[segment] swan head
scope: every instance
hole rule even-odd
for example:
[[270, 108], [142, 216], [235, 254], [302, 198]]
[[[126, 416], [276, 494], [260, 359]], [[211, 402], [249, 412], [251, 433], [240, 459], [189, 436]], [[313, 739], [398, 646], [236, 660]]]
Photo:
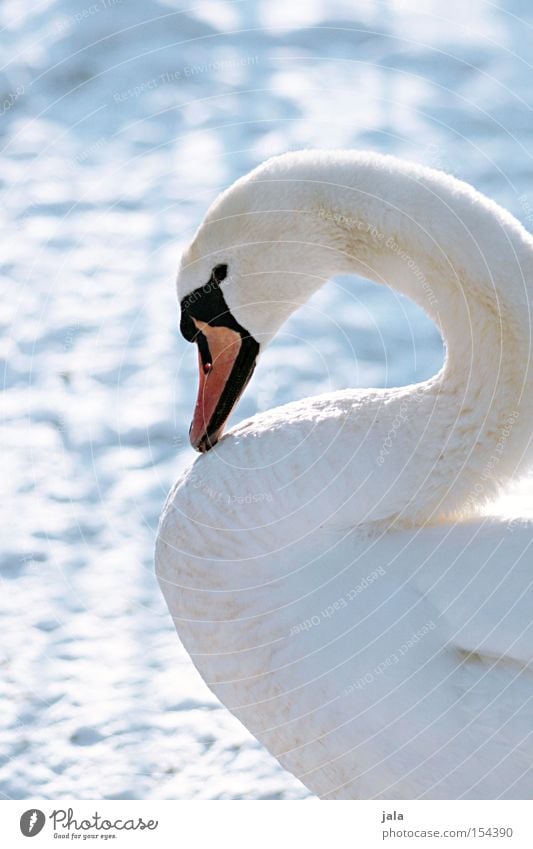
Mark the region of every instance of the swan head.
[[306, 181], [294, 176], [297, 154], [286, 154], [268, 161], [235, 183], [215, 200], [181, 260], [177, 284], [181, 313], [180, 329], [185, 339], [198, 345], [199, 389], [190, 430], [191, 445], [203, 453], [216, 444], [231, 413], [252, 375], [259, 355], [287, 319], [327, 278], [319, 272], [328, 261], [331, 265], [331, 249], [324, 235], [324, 220], [314, 197], [307, 197], [309, 186]]
[[259, 341], [236, 319], [226, 300], [223, 284], [228, 275], [228, 262], [218, 262], [211, 268], [206, 282], [186, 294], [180, 301], [181, 311], [180, 330], [185, 339], [197, 345], [199, 373], [199, 390], [189, 433], [192, 446], [201, 452], [205, 452], [216, 444], [233, 409], [239, 399], [254, 371], [260, 349]]

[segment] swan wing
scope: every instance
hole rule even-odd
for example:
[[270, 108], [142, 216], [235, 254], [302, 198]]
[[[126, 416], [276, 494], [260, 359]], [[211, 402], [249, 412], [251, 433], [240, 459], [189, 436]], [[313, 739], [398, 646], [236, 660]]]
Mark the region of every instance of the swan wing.
[[200, 673], [219, 698], [291, 772], [322, 798], [526, 798], [533, 787], [533, 557], [533, 521], [486, 518], [469, 522], [407, 531], [366, 534], [318, 528], [297, 546], [237, 563], [182, 554], [182, 574], [176, 574], [176, 546], [185, 549], [182, 524], [162, 525], [158, 550], [158, 567], [162, 588], [179, 632]]

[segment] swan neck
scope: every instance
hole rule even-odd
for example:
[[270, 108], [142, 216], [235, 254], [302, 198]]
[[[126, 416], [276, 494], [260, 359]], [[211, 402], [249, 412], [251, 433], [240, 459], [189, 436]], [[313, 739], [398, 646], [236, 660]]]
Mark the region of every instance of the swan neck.
[[[442, 512], [470, 511], [495, 496], [502, 485], [533, 461], [529, 427], [533, 411], [533, 371], [530, 363], [533, 290], [533, 241], [514, 218], [469, 187], [436, 172], [414, 168], [406, 173], [391, 173], [388, 182], [364, 170], [356, 186], [320, 187], [319, 212], [329, 244], [334, 247], [339, 260], [335, 273], [355, 273], [392, 288], [416, 302], [439, 327], [446, 349], [444, 365], [438, 376], [417, 388], [425, 399], [418, 420], [401, 436], [407, 453], [412, 449], [427, 466], [428, 475], [443, 475], [440, 496]], [[417, 518], [423, 517], [426, 508], [420, 499]], [[428, 448], [425, 458], [418, 448], [422, 443]], [[432, 439], [427, 439], [428, 420], [431, 424]], [[427, 504], [428, 511], [434, 512], [434, 505]]]

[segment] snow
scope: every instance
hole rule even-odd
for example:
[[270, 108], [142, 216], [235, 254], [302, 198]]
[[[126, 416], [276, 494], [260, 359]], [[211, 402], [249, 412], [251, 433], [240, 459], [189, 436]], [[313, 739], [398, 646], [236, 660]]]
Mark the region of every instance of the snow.
[[[277, 0], [212, 0], [194, 5], [152, 0], [50, 0], [31, 5], [27, 0], [0, 6], [5, 63], [0, 79], [1, 220], [4, 243], [0, 298], [3, 474], [0, 484], [5, 511], [0, 556], [2, 589], [0, 794], [6, 798], [306, 798], [308, 791], [281, 769], [207, 690], [178, 642], [153, 574], [152, 551], [159, 513], [172, 481], [193, 456], [186, 437], [196, 391], [196, 357], [180, 338], [173, 281], [179, 255], [216, 192], [267, 156], [300, 146], [368, 146], [452, 171], [506, 205], [531, 229], [532, 196], [530, 47], [533, 10], [525, 1], [509, 0], [506, 9], [478, 0], [468, 4], [435, 0], [421, 6], [409, 0], [291, 4]], [[439, 369], [443, 352], [437, 332], [419, 310], [391, 292], [354, 279], [338, 279], [320, 292], [289, 324], [261, 362], [233, 421], [297, 397], [350, 385], [395, 385], [425, 378]]]

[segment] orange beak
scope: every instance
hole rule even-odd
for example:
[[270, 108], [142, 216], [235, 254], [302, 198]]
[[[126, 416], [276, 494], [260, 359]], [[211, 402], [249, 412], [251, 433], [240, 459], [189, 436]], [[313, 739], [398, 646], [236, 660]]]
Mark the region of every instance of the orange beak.
[[253, 372], [259, 345], [250, 337], [244, 337], [236, 330], [223, 326], [214, 326], [197, 319], [193, 319], [198, 331], [199, 390], [189, 434], [192, 447], [204, 453], [216, 444], [233, 409], [237, 403]]

